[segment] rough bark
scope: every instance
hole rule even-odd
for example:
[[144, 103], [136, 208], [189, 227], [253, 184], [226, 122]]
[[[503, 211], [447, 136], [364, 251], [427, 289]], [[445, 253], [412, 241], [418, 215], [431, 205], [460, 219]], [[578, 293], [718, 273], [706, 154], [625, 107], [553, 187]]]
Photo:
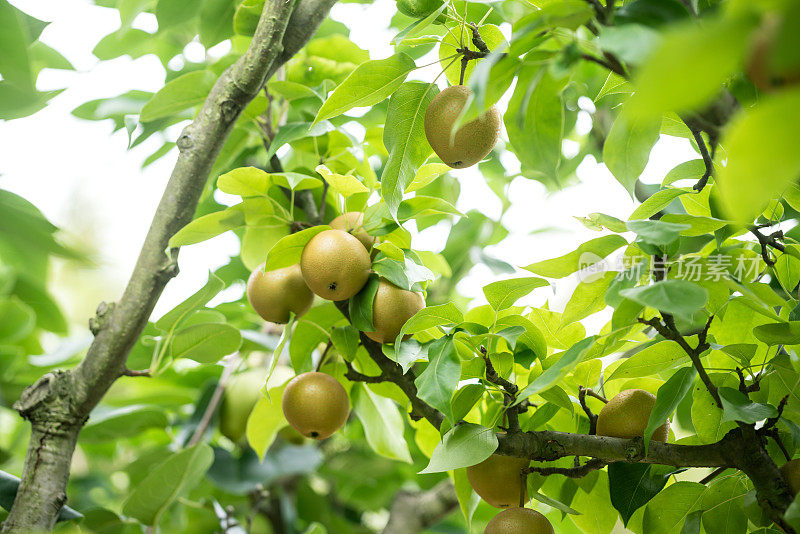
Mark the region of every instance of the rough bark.
[[117, 305], [101, 305], [90, 325], [95, 337], [83, 361], [74, 370], [48, 374], [27, 390], [15, 407], [32, 424], [32, 432], [18, 492], [12, 509], [2, 528], [3, 533], [51, 530], [66, 499], [65, 492], [70, 463], [79, 432], [92, 410], [116, 379], [125, 372], [125, 362], [129, 352], [141, 333], [166, 283], [177, 274], [177, 249], [167, 250], [170, 237], [192, 219], [201, 193], [214, 163], [240, 113], [261, 89], [268, 78], [309, 40], [336, 0], [300, 0], [296, 3], [279, 0], [267, 0], [253, 39], [245, 54], [219, 77], [193, 123], [186, 127], [177, 141], [180, 154], [157, 210], [128, 284]]
[[448, 478], [427, 491], [421, 492], [399, 492], [395, 498], [391, 508], [389, 521], [382, 532], [384, 534], [417, 534], [425, 529], [438, 523], [457, 508], [458, 502], [453, 482]]

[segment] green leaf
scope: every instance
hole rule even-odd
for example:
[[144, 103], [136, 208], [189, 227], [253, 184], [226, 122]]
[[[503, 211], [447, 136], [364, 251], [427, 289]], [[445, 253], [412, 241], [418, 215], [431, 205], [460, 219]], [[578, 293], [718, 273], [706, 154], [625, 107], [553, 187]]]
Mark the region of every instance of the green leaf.
[[197, 6], [182, 0], [158, 0], [155, 10], [155, 14], [158, 22], [159, 29], [165, 29], [180, 24], [197, 16]]
[[315, 236], [323, 231], [331, 229], [326, 225], [318, 225], [289, 235], [282, 238], [269, 250], [264, 271], [269, 271], [290, 266], [296, 264], [300, 261], [303, 250], [308, 242]]
[[461, 375], [461, 363], [455, 349], [452, 337], [446, 335], [432, 343], [428, 350], [429, 363], [425, 369], [415, 380], [419, 398], [440, 411], [450, 420], [451, 424], [455, 423], [453, 416], [451, 401]]
[[456, 325], [463, 322], [463, 314], [454, 303], [450, 302], [445, 304], [426, 307], [419, 311], [404, 324], [397, 338], [401, 339], [407, 334], [414, 334], [441, 325]]
[[407, 193], [416, 191], [432, 183], [435, 179], [449, 171], [450, 167], [442, 163], [427, 163], [421, 166], [412, 182], [407, 187], [405, 191]]
[[349, 301], [349, 313], [351, 324], [358, 330], [365, 332], [373, 332], [375, 329], [373, 323], [373, 309], [374, 301], [379, 285], [379, 278], [376, 274], [371, 274], [365, 286], [353, 297]]
[[269, 161], [279, 148], [287, 144], [304, 138], [319, 137], [335, 129], [333, 125], [327, 121], [323, 121], [316, 124], [308, 122], [291, 122], [281, 125], [270, 143], [267, 152], [264, 157], [265, 160]]
[[660, 220], [633, 220], [626, 223], [627, 227], [632, 231], [636, 233], [643, 242], [653, 245], [667, 245], [678, 239], [682, 231], [689, 229], [689, 225], [664, 222]]
[[663, 214], [660, 220], [665, 223], [670, 223], [689, 227], [680, 231], [680, 236], [700, 236], [712, 233], [728, 224], [727, 221], [709, 217], [689, 215], [687, 214]]
[[677, 531], [706, 490], [705, 486], [695, 482], [681, 481], [670, 485], [652, 499], [646, 507], [643, 518], [643, 531], [649, 534], [671, 534]]
[[397, 406], [392, 400], [376, 395], [362, 384], [354, 383], [351, 392], [356, 414], [363, 425], [367, 441], [372, 449], [378, 454], [389, 458], [411, 463], [411, 457], [403, 433], [404, 425], [402, 416]]
[[422, 282], [434, 280], [435, 276], [428, 268], [417, 263], [409, 257], [406, 257], [404, 262], [400, 262], [387, 258], [380, 259], [373, 264], [373, 269], [377, 274], [403, 289], [411, 291], [420, 291]]
[[420, 474], [443, 472], [467, 467], [478, 464], [491, 456], [497, 448], [498, 444], [497, 437], [492, 429], [480, 425], [469, 423], [461, 423], [450, 429], [443, 437], [442, 441], [437, 445], [432, 454], [428, 465]]
[[238, 2], [231, 0], [203, 0], [200, 10], [200, 30], [199, 34], [200, 42], [208, 49], [233, 35], [233, 19]]
[[213, 450], [206, 444], [202, 443], [195, 446], [175, 453], [153, 468], [139, 485], [135, 487], [123, 506], [123, 513], [136, 519], [146, 525], [156, 525], [165, 511], [173, 502], [192, 488], [199, 482], [213, 462]]
[[[749, 223], [762, 212], [768, 201], [781, 195], [796, 179], [800, 170], [800, 155], [793, 140], [800, 137], [800, 121], [796, 120], [796, 111], [800, 106], [800, 90], [794, 89], [760, 100], [759, 105], [742, 110], [727, 127], [721, 142], [726, 149], [727, 165], [720, 170], [716, 180], [729, 218], [744, 223]], [[762, 172], [768, 168], [769, 172]]]
[[565, 307], [562, 317], [562, 324], [566, 325], [580, 320], [604, 309], [607, 307], [605, 298], [611, 284], [617, 275], [617, 272], [607, 272], [595, 280], [589, 280], [580, 282], [576, 287], [573, 293]]
[[624, 378], [628, 379], [655, 375], [661, 371], [681, 365], [687, 361], [689, 357], [675, 341], [665, 340], [650, 345], [637, 352], [625, 360], [612, 372], [607, 381]]
[[494, 282], [484, 286], [483, 291], [490, 305], [497, 311], [503, 310], [512, 306], [521, 298], [528, 294], [536, 288], [549, 285], [547, 281], [540, 278], [528, 277], [530, 278], [517, 278]]
[[223, 192], [244, 197], [265, 196], [272, 182], [270, 174], [260, 169], [253, 167], [241, 167], [228, 172], [220, 176], [217, 181], [217, 187]]
[[13, 343], [24, 339], [32, 332], [35, 326], [36, 318], [35, 312], [28, 305], [20, 301], [16, 296], [9, 299], [0, 299], [0, 341], [4, 343]]
[[596, 336], [590, 336], [580, 341], [561, 354], [559, 359], [525, 387], [518, 395], [514, 405], [518, 404], [532, 395], [549, 388], [564, 374], [568, 372], [576, 366], [598, 337]]
[[629, 520], [635, 511], [645, 505], [664, 488], [671, 475], [664, 467], [638, 463], [614, 462], [608, 466], [608, 470], [610, 497], [611, 503], [619, 513], [626, 527]]
[[661, 117], [631, 113], [625, 108], [617, 117], [609, 132], [603, 147], [603, 161], [614, 176], [632, 196], [636, 182], [647, 164], [651, 150], [660, 136]]
[[754, 424], [765, 419], [777, 416], [777, 410], [774, 406], [752, 402], [750, 399], [738, 390], [728, 387], [720, 387], [718, 391], [723, 407], [723, 421], [737, 421], [749, 424]]
[[689, 318], [697, 311], [703, 308], [708, 300], [708, 293], [706, 289], [693, 283], [677, 279], [671, 279], [658, 282], [648, 286], [643, 286], [620, 291], [620, 295], [634, 301], [662, 312]]
[[239, 329], [227, 324], [211, 323], [193, 325], [178, 331], [172, 339], [171, 346], [173, 359], [188, 358], [201, 363], [214, 363], [218, 361], [224, 356], [233, 353], [241, 347], [242, 339]]
[[460, 212], [451, 204], [443, 199], [417, 195], [412, 198], [402, 201], [397, 212], [397, 219], [401, 222], [417, 217], [421, 215], [442, 213], [440, 214], [452, 214], [461, 216], [465, 216]]
[[331, 340], [337, 352], [348, 361], [353, 361], [356, 356], [356, 352], [360, 342], [358, 330], [350, 325], [342, 327], [333, 327], [331, 331]]
[[568, 78], [556, 79], [549, 73], [549, 69], [537, 66], [528, 66], [521, 69], [515, 89], [503, 118], [510, 142], [522, 165], [523, 173], [541, 181], [551, 189], [555, 189], [560, 186], [558, 172], [562, 156], [562, 139], [564, 132], [564, 107], [561, 95]]
[[656, 400], [650, 414], [647, 426], [644, 431], [645, 449], [646, 455], [653, 432], [664, 424], [690, 390], [697, 372], [694, 367], [684, 367], [675, 372], [657, 391]]
[[210, 273], [208, 281], [204, 287], [171, 310], [163, 315], [155, 324], [156, 328], [165, 331], [170, 331], [182, 320], [195, 310], [204, 306], [226, 286], [223, 281], [213, 273]]
[[730, 534], [748, 531], [748, 519], [745, 513], [743, 504], [744, 496], [749, 489], [746, 477], [730, 476], [721, 478], [709, 485], [709, 489], [705, 493], [700, 501], [699, 508], [704, 509], [702, 520], [705, 534]]
[[96, 416], [91, 416], [89, 421], [81, 431], [81, 441], [92, 442], [97, 442], [119, 440], [138, 435], [151, 428], [165, 428], [169, 423], [162, 407], [141, 405], [132, 405], [106, 412]]
[[627, 244], [626, 240], [618, 235], [609, 235], [593, 239], [581, 245], [575, 250], [563, 256], [553, 259], [542, 261], [528, 265], [524, 269], [549, 278], [563, 278], [581, 269], [594, 265], [619, 248]]
[[227, 231], [242, 227], [246, 224], [244, 211], [232, 207], [226, 209], [208, 214], [193, 220], [181, 229], [171, 237], [168, 246], [172, 248], [195, 244], [210, 239]]
[[33, 89], [34, 83], [28, 53], [28, 40], [22, 25], [22, 19], [23, 13], [10, 4], [5, 0], [0, 0], [0, 48], [3, 52], [0, 56], [0, 74], [5, 81], [16, 86]]
[[140, 121], [148, 122], [163, 118], [171, 117], [177, 113], [191, 108], [203, 102], [206, 98], [216, 80], [216, 76], [212, 71], [201, 70], [187, 73], [172, 80], [156, 93], [151, 98], [143, 107], [140, 114]]
[[396, 217], [405, 189], [411, 182], [418, 169], [432, 152], [425, 136], [424, 127], [424, 115], [430, 102], [438, 93], [438, 88], [433, 84], [418, 82], [408, 82], [402, 84], [391, 97], [386, 117], [383, 141], [390, 154], [381, 176], [381, 194], [391, 214]]
[[280, 429], [288, 424], [280, 404], [285, 384], [278, 387], [270, 388], [267, 395], [260, 397], [248, 417], [246, 425], [246, 437], [248, 443], [263, 461], [266, 453], [273, 443]]
[[431, 342], [423, 344], [414, 339], [410, 339], [398, 344], [397, 342], [393, 345], [384, 344], [382, 348], [384, 354], [390, 359], [400, 364], [404, 374], [408, 372], [412, 365], [419, 360], [427, 361], [428, 357], [428, 352]]
[[465, 468], [454, 470], [453, 475], [455, 489], [460, 508], [468, 525], [470, 525], [475, 511], [481, 499], [474, 491], [468, 480]]
[[630, 215], [629, 220], [641, 220], [646, 219], [655, 214], [667, 206], [680, 196], [688, 193], [692, 193], [692, 190], [685, 188], [666, 188], [656, 192], [648, 198]]
[[[748, 41], [745, 37], [756, 22], [755, 18], [745, 18], [730, 17], [709, 17], [701, 23], [692, 22], [680, 25], [665, 33], [658, 49], [644, 62], [634, 78], [635, 93], [628, 105], [629, 111], [635, 116], [660, 116], [667, 111], [685, 111], [702, 105], [717, 95], [728, 78], [739, 69]], [[691, 78], [692, 83], [686, 83]]]
[[772, 346], [784, 344], [787, 345], [793, 345], [800, 344], [800, 321], [790, 321], [785, 323], [772, 323], [760, 325], [753, 328], [753, 333], [756, 338], [766, 344]]
[[344, 175], [332, 172], [326, 165], [319, 165], [315, 169], [328, 183], [332, 188], [346, 198], [358, 193], [366, 193], [370, 191], [358, 178], [350, 174]]
[[383, 101], [399, 88], [407, 76], [416, 66], [413, 59], [406, 54], [401, 52], [386, 59], [380, 60], [370, 60], [359, 65], [333, 92], [323, 104], [314, 120], [315, 124], [323, 120], [338, 116], [355, 107], [370, 107]]

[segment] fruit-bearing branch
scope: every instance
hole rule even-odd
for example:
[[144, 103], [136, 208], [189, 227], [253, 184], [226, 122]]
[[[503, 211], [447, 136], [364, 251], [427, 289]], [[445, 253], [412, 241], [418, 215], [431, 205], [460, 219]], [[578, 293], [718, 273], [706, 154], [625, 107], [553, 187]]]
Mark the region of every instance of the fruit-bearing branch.
[[73, 370], [49, 373], [25, 391], [15, 407], [32, 425], [32, 433], [15, 502], [2, 528], [2, 533], [50, 530], [66, 498], [65, 491], [71, 460], [80, 430], [91, 412], [115, 380], [126, 373], [125, 361], [146, 323], [167, 282], [177, 274], [177, 249], [168, 250], [169, 239], [191, 220], [212, 167], [241, 112], [261, 89], [268, 78], [309, 40], [336, 0], [301, 0], [289, 3], [279, 0], [267, 0], [251, 43], [246, 52], [219, 77], [194, 121], [184, 129], [177, 142], [180, 153], [123, 296], [116, 305], [103, 307], [93, 322], [94, 339], [83, 361]]

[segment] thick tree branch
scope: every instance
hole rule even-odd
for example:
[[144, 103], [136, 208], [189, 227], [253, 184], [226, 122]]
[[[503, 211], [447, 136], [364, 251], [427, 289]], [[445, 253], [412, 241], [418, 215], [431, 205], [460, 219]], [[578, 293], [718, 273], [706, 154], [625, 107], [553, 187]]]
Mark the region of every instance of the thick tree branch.
[[384, 534], [417, 534], [438, 523], [458, 507], [458, 501], [452, 481], [448, 478], [439, 483], [428, 491], [420, 492], [408, 492], [402, 491], [397, 494], [391, 508], [389, 521], [382, 532]]
[[266, 80], [312, 36], [332, 5], [333, 0], [301, 0], [296, 4], [282, 0], [267, 0], [252, 42], [246, 52], [218, 79], [193, 123], [186, 127], [177, 141], [180, 154], [155, 215], [125, 292], [115, 307], [107, 306], [91, 324], [95, 339], [82, 362], [73, 371], [48, 374], [30, 388], [16, 406], [17, 410], [32, 423], [32, 434], [15, 502], [1, 532], [26, 532], [51, 529], [64, 502], [70, 463], [79, 431], [90, 413], [114, 381], [125, 372], [125, 360], [144, 327], [166, 283], [177, 274], [177, 250], [167, 251], [169, 239], [193, 217], [199, 198], [214, 163], [240, 113], [263, 86]]

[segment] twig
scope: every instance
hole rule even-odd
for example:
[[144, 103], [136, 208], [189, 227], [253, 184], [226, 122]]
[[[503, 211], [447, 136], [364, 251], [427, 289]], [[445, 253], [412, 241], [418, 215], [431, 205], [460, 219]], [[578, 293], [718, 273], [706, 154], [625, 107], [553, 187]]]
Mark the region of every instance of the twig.
[[[591, 391], [591, 390], [580, 385], [579, 390], [579, 401], [589, 420], [590, 424], [589, 435], [596, 435], [596, 430], [598, 415], [594, 414], [591, 410], [586, 403], [586, 398], [587, 392]], [[599, 395], [595, 394], [593, 396], [599, 397]]]
[[486, 376], [487, 380], [501, 387], [504, 391], [504, 404], [506, 408], [506, 416], [508, 420], [508, 426], [506, 430], [509, 432], [514, 432], [519, 431], [519, 414], [527, 410], [527, 406], [523, 407], [521, 405], [511, 406], [517, 400], [517, 394], [519, 390], [518, 386], [499, 375], [494, 368], [490, 358], [482, 347], [483, 356], [486, 368]]
[[765, 263], [770, 266], [774, 266], [775, 262], [770, 256], [768, 247], [771, 247], [782, 252], [785, 252], [785, 245], [779, 241], [784, 238], [783, 230], [778, 230], [768, 235], [762, 234], [761, 229], [771, 225], [752, 225], [747, 228], [758, 240], [761, 247], [761, 254]]
[[728, 467], [719, 467], [710, 473], [705, 477], [698, 482], [703, 485], [707, 484], [716, 478], [721, 474], [728, 469]]
[[699, 376], [719, 408], [723, 407], [716, 387], [711, 380], [700, 360], [700, 355], [710, 348], [710, 346], [707, 341], [707, 334], [714, 317], [710, 316], [704, 328], [698, 335], [698, 343], [696, 347], [691, 347], [686, 340], [680, 333], [675, 325], [674, 318], [668, 314], [662, 314], [664, 323], [657, 317], [650, 319], [639, 318], [639, 322], [653, 327], [660, 335], [666, 339], [674, 341], [679, 344], [684, 351], [689, 357], [697, 371]]
[[701, 130], [689, 124], [689, 122], [685, 122], [692, 133], [700, 151], [705, 167], [705, 171], [703, 175], [693, 187], [695, 191], [700, 192], [707, 184], [713, 173], [713, 159], [702, 136]]
[[389, 378], [383, 374], [375, 376], [366, 375], [357, 371], [350, 362], [343, 358], [344, 363], [348, 369], [344, 376], [349, 380], [356, 382], [371, 383], [379, 383], [389, 381]]
[[122, 373], [123, 376], [134, 377], [151, 377], [151, 372], [149, 369], [143, 370], [133, 370], [125, 368]]
[[329, 339], [329, 340], [320, 358], [316, 367], [316, 371], [319, 371], [321, 369], [332, 346], [332, 340]]
[[594, 471], [601, 469], [608, 464], [603, 459], [593, 458], [586, 463], [577, 467], [570, 468], [548, 467], [531, 467], [527, 468], [527, 473], [537, 473], [546, 476], [557, 474], [570, 478], [582, 478]]
[[201, 440], [207, 429], [220, 402], [224, 393], [227, 383], [240, 361], [238, 356], [230, 359], [225, 366], [215, 389], [199, 423], [197, 427], [186, 445], [187, 448], [194, 446]]

